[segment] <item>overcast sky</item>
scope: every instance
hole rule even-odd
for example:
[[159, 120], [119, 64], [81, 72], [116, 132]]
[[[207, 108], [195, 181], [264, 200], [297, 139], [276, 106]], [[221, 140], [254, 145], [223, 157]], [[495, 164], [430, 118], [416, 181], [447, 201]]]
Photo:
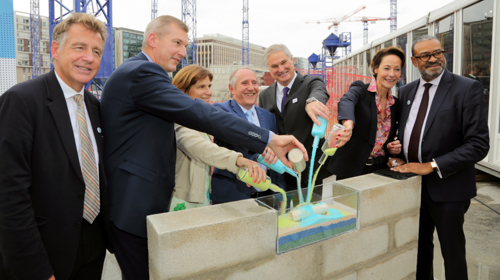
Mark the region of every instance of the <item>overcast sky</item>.
[[[295, 57], [307, 57], [313, 53], [319, 54], [321, 50], [321, 43], [334, 29], [328, 30], [328, 24], [306, 24], [305, 21], [332, 18], [340, 18], [364, 5], [365, 9], [353, 16], [384, 17], [390, 17], [390, 0], [314, 0], [304, 1], [290, 0], [286, 1], [278, 0], [249, 0], [249, 35], [251, 43], [266, 47], [276, 43], [286, 44]], [[197, 5], [197, 37], [202, 37], [203, 34], [218, 33], [240, 39], [242, 38], [242, 11], [243, 1], [228, 0], [198, 0]], [[143, 31], [151, 17], [151, 0], [113, 0], [113, 27], [123, 27]], [[422, 0], [418, 1], [410, 0], [398, 0], [398, 27], [402, 27], [427, 14], [431, 11], [440, 8], [454, 0]], [[352, 32], [352, 51], [361, 48], [363, 43], [363, 22], [348, 22], [339, 24], [339, 32]], [[166, 14], [181, 18], [181, 0], [158, 0], [158, 15]], [[380, 21], [375, 24], [368, 24], [369, 31], [368, 42], [388, 34], [390, 30], [390, 21]], [[14, 10], [29, 12], [29, 0], [14, 0]], [[40, 14], [48, 17], [48, 0], [40, 0]], [[63, 4], [71, 4], [73, 0], [62, 0]]]

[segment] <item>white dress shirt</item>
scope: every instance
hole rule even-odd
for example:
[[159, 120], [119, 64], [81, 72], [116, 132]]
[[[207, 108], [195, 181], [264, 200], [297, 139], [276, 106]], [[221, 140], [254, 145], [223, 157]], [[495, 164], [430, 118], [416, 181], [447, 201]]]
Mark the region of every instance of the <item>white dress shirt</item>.
[[[81, 143], [77, 114], [78, 105], [77, 104], [73, 97], [78, 94], [82, 95], [82, 101], [84, 102], [84, 87], [78, 93], [65, 83], [57, 74], [57, 72], [55, 72], [58, 81], [60, 85], [64, 95], [68, 109], [69, 114], [74, 137], [77, 150], [78, 157], [81, 164]], [[87, 124], [87, 127], [91, 129], [89, 129], [89, 135], [91, 139], [97, 168], [99, 165], [99, 161], [98, 150], [95, 138], [93, 131], [92, 126], [85, 103], [84, 104], [85, 115]], [[98, 182], [99, 182], [99, 172], [97, 169]]]
[[297, 74], [298, 73], [294, 72], [294, 77], [288, 85], [284, 86], [277, 82], [276, 96], [277, 106], [281, 113], [281, 105], [283, 97], [283, 90], [286, 86], [287, 87], [289, 88], [288, 95], [289, 95], [294, 82], [297, 76]]
[[[420, 82], [416, 94], [412, 103], [408, 118], [406, 123], [404, 137], [404, 154], [408, 163], [408, 148], [411, 135], [418, 113], [419, 108], [422, 100], [423, 94], [425, 90], [424, 84], [431, 83], [432, 85], [429, 89], [429, 98], [427, 111], [424, 120], [419, 141], [418, 159], [422, 163], [421, 149], [422, 141], [427, 120], [428, 115], [430, 111], [434, 97], [435, 95], [441, 79], [445, 71], [439, 76], [430, 82], [424, 80], [420, 76]], [[440, 171], [438, 173], [441, 178]]]

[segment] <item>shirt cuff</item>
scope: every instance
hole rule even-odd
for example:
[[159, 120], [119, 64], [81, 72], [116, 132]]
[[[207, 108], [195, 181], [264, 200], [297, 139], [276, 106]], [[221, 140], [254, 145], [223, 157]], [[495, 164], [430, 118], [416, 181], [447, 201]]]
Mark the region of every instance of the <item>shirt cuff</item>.
[[269, 131], [269, 135], [267, 144], [268, 146], [271, 141], [273, 136], [273, 132], [271, 131]]
[[439, 167], [436, 161], [435, 160], [434, 158], [433, 160], [436, 164], [438, 169], [437, 173], [442, 180], [442, 175], [440, 171]]

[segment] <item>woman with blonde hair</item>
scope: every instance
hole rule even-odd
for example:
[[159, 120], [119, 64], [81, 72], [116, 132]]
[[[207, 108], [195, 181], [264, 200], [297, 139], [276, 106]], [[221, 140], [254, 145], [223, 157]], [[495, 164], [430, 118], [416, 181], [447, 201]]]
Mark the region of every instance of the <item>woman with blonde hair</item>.
[[[175, 124], [177, 147], [175, 186], [172, 196], [169, 211], [176, 211], [185, 209], [194, 208], [210, 205], [210, 200], [209, 196], [211, 177], [211, 166], [221, 169], [225, 169], [236, 174], [241, 165], [254, 166], [255, 162], [248, 159], [244, 158], [242, 154], [219, 146], [211, 142], [210, 136], [205, 133], [187, 128], [177, 124]], [[190, 65], [181, 69], [175, 76], [172, 82], [172, 84], [194, 99], [198, 98], [208, 103], [212, 94], [211, 86], [213, 75], [206, 69], [197, 65]], [[260, 168], [249, 168], [250, 175], [258, 182], [266, 178], [266, 171]]]

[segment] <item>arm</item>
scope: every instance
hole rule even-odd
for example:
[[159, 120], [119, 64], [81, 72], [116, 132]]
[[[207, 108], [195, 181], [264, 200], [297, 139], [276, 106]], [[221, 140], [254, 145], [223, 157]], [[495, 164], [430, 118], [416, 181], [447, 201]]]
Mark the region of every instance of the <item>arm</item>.
[[309, 90], [310, 94], [309, 94], [308, 98], [314, 98], [319, 101], [313, 101], [307, 104], [305, 109], [307, 113], [314, 123], [318, 125], [321, 124], [317, 118], [318, 115], [326, 120], [329, 120], [330, 111], [326, 105], [325, 105], [329, 98], [329, 95], [325, 87], [325, 85], [321, 78], [317, 77], [309, 84]]
[[342, 132], [339, 133], [338, 138], [341, 142], [335, 146], [339, 148], [346, 144], [345, 143], [349, 141], [352, 135], [352, 131], [354, 127], [355, 121], [355, 109], [360, 97], [365, 91], [366, 85], [359, 81], [355, 81], [350, 87], [347, 93], [343, 95], [338, 104], [338, 120], [346, 129]]
[[0, 164], [0, 253], [3, 266], [8, 275], [16, 279], [31, 279], [35, 277], [42, 279], [49, 279], [54, 273], [35, 221], [33, 208], [29, 190], [32, 184], [31, 177], [31, 160], [33, 145], [34, 129], [29, 108], [21, 95], [11, 90], [0, 97], [0, 153], [1, 157]]

